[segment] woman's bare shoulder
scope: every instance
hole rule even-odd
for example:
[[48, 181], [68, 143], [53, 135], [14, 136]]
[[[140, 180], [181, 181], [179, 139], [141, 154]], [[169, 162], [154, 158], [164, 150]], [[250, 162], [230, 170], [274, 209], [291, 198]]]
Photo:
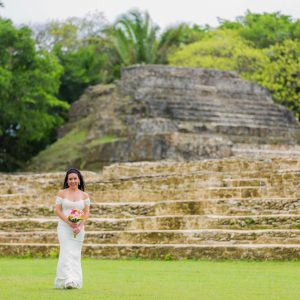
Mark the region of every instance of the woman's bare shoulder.
[[87, 199], [89, 199], [89, 197], [88, 193], [84, 192], [83, 191], [83, 196], [84, 200]]
[[65, 189], [62, 189], [61, 191], [60, 189], [57, 195], [58, 197], [63, 198], [64, 198], [65, 194]]

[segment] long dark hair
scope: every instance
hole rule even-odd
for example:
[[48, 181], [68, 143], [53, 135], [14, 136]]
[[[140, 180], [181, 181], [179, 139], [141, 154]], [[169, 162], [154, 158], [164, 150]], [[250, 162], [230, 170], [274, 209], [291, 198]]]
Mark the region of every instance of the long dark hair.
[[84, 191], [85, 187], [85, 183], [84, 182], [83, 177], [79, 170], [75, 168], [70, 168], [66, 173], [64, 181], [63, 188], [64, 189], [69, 187], [68, 182], [68, 175], [73, 173], [76, 174], [77, 174], [80, 184], [79, 182], [78, 188], [83, 191]]

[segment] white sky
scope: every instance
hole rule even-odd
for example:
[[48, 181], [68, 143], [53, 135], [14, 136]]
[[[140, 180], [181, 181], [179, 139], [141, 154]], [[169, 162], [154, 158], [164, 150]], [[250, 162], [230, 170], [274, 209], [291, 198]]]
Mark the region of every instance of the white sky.
[[12, 19], [15, 24], [26, 23], [44, 22], [53, 19], [64, 19], [71, 16], [83, 16], [87, 13], [97, 10], [103, 12], [108, 21], [113, 22], [119, 15], [124, 13], [133, 8], [138, 8], [143, 11], [147, 10], [154, 22], [163, 29], [170, 25], [183, 21], [200, 25], [208, 24], [215, 27], [218, 24], [217, 17], [232, 20], [238, 16], [244, 15], [247, 9], [256, 13], [281, 11], [280, 12], [286, 15], [291, 15], [295, 20], [300, 18], [300, 0], [186, 0], [182, 1], [178, 0], [2, 0], [5, 7], [0, 9], [0, 15]]

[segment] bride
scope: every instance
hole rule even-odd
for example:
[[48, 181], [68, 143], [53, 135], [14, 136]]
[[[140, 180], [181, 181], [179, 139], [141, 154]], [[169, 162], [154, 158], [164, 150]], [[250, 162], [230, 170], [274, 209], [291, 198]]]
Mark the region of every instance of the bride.
[[[55, 211], [59, 219], [57, 230], [60, 247], [59, 258], [57, 268], [56, 276], [54, 284], [54, 288], [65, 288], [69, 289], [74, 288], [82, 288], [81, 250], [84, 238], [84, 224], [86, 223], [89, 213], [90, 200], [88, 194], [84, 192], [84, 181], [82, 175], [79, 170], [72, 168], [66, 172], [62, 191], [61, 189], [56, 198], [56, 202]], [[68, 220], [68, 216], [73, 208], [81, 210], [85, 213], [84, 219], [79, 223], [73, 223]]]

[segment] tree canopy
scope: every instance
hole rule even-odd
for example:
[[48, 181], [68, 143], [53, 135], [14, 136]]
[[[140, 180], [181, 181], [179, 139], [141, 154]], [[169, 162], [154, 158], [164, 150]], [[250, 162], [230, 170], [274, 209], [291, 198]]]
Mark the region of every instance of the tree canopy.
[[278, 43], [282, 43], [285, 39], [300, 40], [300, 20], [293, 21], [293, 20], [290, 16], [284, 15], [279, 12], [271, 13], [264, 13], [260, 14], [247, 11], [245, 15], [237, 18], [233, 22], [225, 20], [220, 19], [220, 28], [234, 29], [238, 30], [241, 37], [242, 37], [246, 40], [251, 41], [254, 47], [261, 48], [265, 48]]
[[114, 38], [116, 48], [123, 64], [123, 65], [127, 65], [139, 63], [155, 63], [156, 59], [157, 37], [158, 26], [153, 23], [148, 12], [143, 13], [138, 10], [133, 10], [119, 17], [115, 23], [112, 33]]
[[118, 73], [119, 69], [116, 63], [116, 58], [117, 54], [111, 39], [105, 35], [104, 30], [107, 26], [107, 22], [102, 13], [96, 12], [94, 13], [89, 13], [82, 18], [73, 17], [69, 18], [64, 21], [52, 21], [34, 28], [34, 36], [39, 47], [55, 55], [63, 69], [60, 79], [60, 85], [58, 97], [70, 103], [78, 99], [86, 88], [91, 84], [111, 82], [115, 77], [115, 72]]
[[168, 63], [167, 58], [168, 56], [178, 49], [178, 47], [199, 41], [205, 36], [206, 30], [197, 25], [190, 26], [189, 24], [182, 23], [175, 26], [168, 28], [163, 32], [159, 38], [159, 41], [157, 49], [157, 62], [164, 64]]
[[67, 103], [59, 100], [56, 96], [60, 84], [59, 79], [62, 72], [62, 67], [60, 66], [56, 57], [44, 51], [36, 51], [34, 41], [31, 36], [31, 30], [27, 27], [15, 28], [10, 20], [0, 19], [0, 128], [0, 170], [10, 170], [21, 166], [33, 153], [37, 153], [45, 144], [50, 141], [54, 129], [63, 122], [62, 114], [68, 107]]

